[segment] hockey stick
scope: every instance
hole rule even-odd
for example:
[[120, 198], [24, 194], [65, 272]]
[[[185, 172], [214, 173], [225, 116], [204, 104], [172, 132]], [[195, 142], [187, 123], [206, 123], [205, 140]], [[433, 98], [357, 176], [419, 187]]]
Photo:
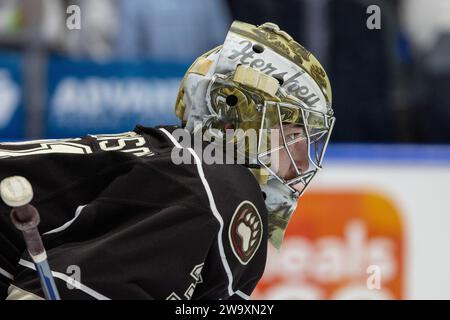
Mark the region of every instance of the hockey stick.
[[40, 221], [40, 217], [36, 208], [30, 204], [33, 197], [33, 190], [31, 184], [24, 177], [14, 176], [2, 180], [0, 184], [0, 194], [2, 199], [8, 206], [12, 207], [10, 218], [15, 227], [22, 232], [26, 245], [28, 251], [33, 260], [40, 279], [41, 284], [46, 300], [61, 300], [48, 264], [46, 251], [43, 245], [41, 237], [37, 228]]

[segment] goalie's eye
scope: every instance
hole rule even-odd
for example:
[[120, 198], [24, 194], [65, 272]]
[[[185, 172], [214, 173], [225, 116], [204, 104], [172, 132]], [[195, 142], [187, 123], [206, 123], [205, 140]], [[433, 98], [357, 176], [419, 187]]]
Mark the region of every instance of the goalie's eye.
[[287, 137], [287, 141], [293, 141], [301, 138], [304, 136], [300, 133], [290, 133]]
[[302, 126], [290, 124], [284, 124], [283, 127], [284, 127], [284, 131], [286, 142], [298, 141], [302, 139], [306, 138], [305, 132]]

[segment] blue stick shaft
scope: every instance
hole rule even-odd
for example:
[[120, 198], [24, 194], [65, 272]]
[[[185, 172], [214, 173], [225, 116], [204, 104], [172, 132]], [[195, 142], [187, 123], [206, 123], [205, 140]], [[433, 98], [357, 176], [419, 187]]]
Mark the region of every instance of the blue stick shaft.
[[35, 263], [36, 269], [39, 275], [44, 294], [47, 300], [60, 300], [60, 297], [48, 264], [47, 260], [46, 260], [39, 263]]

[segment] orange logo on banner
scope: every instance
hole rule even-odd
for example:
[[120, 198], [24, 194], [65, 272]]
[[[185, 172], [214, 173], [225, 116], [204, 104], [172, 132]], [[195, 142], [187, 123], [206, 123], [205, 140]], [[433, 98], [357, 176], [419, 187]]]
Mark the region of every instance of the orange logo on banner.
[[263, 277], [252, 295], [252, 299], [401, 299], [403, 295], [403, 257], [404, 253], [403, 240], [403, 227], [400, 214], [388, 199], [378, 194], [359, 192], [349, 193], [327, 192], [312, 192], [302, 197], [292, 220], [288, 227], [283, 245], [280, 252], [269, 245], [267, 266]]

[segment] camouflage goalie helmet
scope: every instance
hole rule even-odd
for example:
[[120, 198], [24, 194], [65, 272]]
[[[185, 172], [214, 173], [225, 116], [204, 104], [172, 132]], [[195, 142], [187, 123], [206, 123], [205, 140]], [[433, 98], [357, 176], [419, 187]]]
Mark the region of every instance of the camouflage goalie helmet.
[[[272, 22], [258, 26], [236, 21], [232, 25], [223, 44], [199, 57], [190, 67], [182, 81], [175, 107], [176, 114], [182, 121], [185, 128], [193, 133], [202, 130], [203, 137], [208, 137], [209, 141], [223, 146], [233, 144], [236, 148], [235, 157], [241, 156], [245, 159], [245, 163], [256, 177], [266, 197], [265, 201], [269, 212], [269, 239], [276, 248], [280, 248], [288, 223], [295, 209], [298, 197], [302, 195], [315, 175], [321, 168], [324, 155], [334, 123], [330, 82], [322, 66], [313, 55]], [[277, 170], [276, 157], [283, 149], [295, 171], [295, 176], [287, 178], [281, 176]], [[299, 167], [292, 154], [294, 147], [301, 142], [309, 161], [309, 166]], [[302, 127], [301, 135], [284, 133], [286, 125]]]

